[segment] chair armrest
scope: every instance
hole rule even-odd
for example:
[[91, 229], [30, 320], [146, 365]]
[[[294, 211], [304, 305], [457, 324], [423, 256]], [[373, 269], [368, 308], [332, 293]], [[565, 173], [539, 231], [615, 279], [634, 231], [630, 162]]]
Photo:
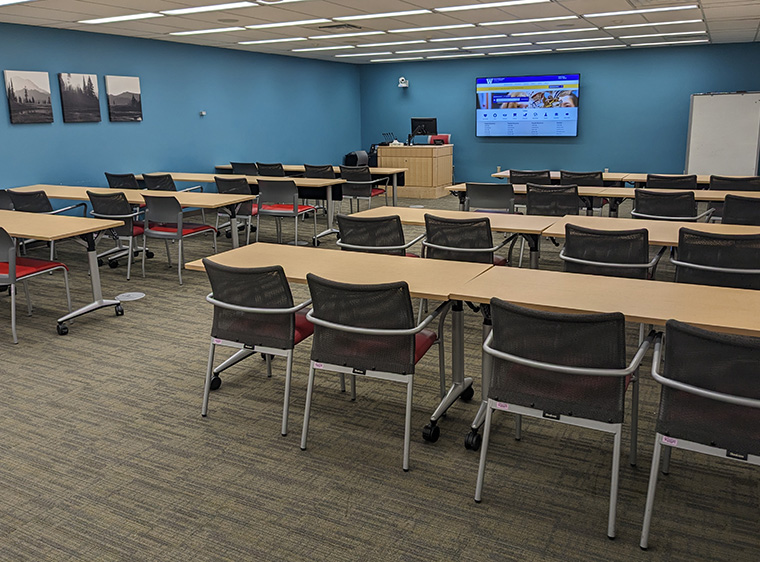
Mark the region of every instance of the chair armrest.
[[514, 238], [514, 236], [507, 238], [502, 242], [495, 246], [487, 248], [472, 248], [454, 247], [442, 246], [430, 243], [425, 240], [422, 241], [423, 246], [440, 250], [456, 252], [463, 252], [486, 253], [492, 253], [500, 249]]
[[655, 338], [651, 372], [653, 378], [662, 385], [705, 398], [736, 405], [754, 408], [760, 408], [760, 399], [756, 399], [717, 392], [694, 386], [667, 378], [659, 373], [659, 366], [661, 362], [663, 333], [658, 331]]
[[202, 185], [196, 185], [198, 186], [194, 186], [183, 189], [177, 191], [183, 192], [192, 191], [196, 191], [203, 192], [203, 188]]
[[483, 348], [486, 353], [495, 357], [525, 366], [566, 374], [579, 375], [608, 376], [615, 376], [619, 377], [631, 375], [639, 366], [656, 335], [656, 333], [653, 329], [644, 340], [638, 349], [636, 353], [627, 367], [623, 369], [610, 369], [575, 367], [532, 360], [506, 353], [495, 349], [491, 347], [493, 340], [493, 330], [488, 336], [483, 344]]
[[78, 204], [71, 205], [63, 208], [57, 209], [48, 213], [52, 215], [59, 214], [66, 211], [80, 207], [82, 208], [83, 212], [83, 217], [86, 217], [87, 207], [87, 203], [76, 203]]
[[670, 259], [671, 263], [682, 267], [699, 270], [723, 273], [745, 274], [756, 275], [760, 275], [760, 269], [729, 268], [725, 267], [711, 266], [689, 262], [685, 262], [674, 258], [672, 253]]
[[139, 211], [129, 214], [125, 215], [119, 215], [101, 214], [97, 213], [93, 210], [89, 210], [91, 215], [96, 218], [112, 219], [116, 219], [135, 218], [143, 213]]
[[696, 218], [697, 221], [702, 218], [707, 218], [706, 222], [709, 222], [712, 216], [715, 211], [715, 208], [710, 207], [712, 208], [708, 208], [705, 212], [698, 214]]
[[337, 243], [338, 247], [354, 250], [364, 251], [379, 250], [405, 250], [418, 242], [426, 236], [422, 234], [414, 239], [402, 245], [392, 246], [363, 246], [344, 243], [338, 238]]
[[632, 263], [630, 264], [621, 263], [601, 262], [590, 260], [586, 260], [565, 255], [565, 248], [563, 247], [559, 255], [560, 259], [573, 263], [576, 263], [586, 265], [599, 266], [626, 269], [648, 269], [656, 266], [661, 256], [661, 253], [657, 254], [650, 262], [637, 264]]
[[350, 333], [369, 335], [387, 336], [414, 335], [422, 330], [445, 309], [450, 305], [448, 301], [438, 306], [434, 312], [429, 315], [419, 324], [413, 328], [403, 329], [390, 329], [368, 328], [340, 324], [324, 320], [314, 316], [314, 309], [310, 310], [307, 314], [307, 319], [316, 325]]
[[206, 300], [210, 303], [221, 308], [242, 312], [246, 312], [264, 314], [285, 314], [296, 313], [312, 303], [312, 299], [309, 299], [295, 306], [287, 308], [269, 308], [247, 307], [236, 305], [215, 299], [212, 292], [206, 296]]

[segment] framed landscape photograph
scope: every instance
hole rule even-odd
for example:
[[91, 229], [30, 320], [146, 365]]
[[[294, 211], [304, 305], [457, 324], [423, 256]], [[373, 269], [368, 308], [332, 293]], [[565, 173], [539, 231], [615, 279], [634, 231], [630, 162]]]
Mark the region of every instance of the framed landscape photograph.
[[106, 90], [108, 103], [110, 122], [131, 122], [142, 121], [142, 115], [140, 85], [139, 77], [113, 76], [105, 76]]
[[92, 74], [58, 73], [63, 113], [63, 120], [68, 123], [83, 122], [101, 122], [101, 117], [97, 81], [97, 76]]
[[6, 92], [9, 104], [10, 116], [11, 123], [16, 124], [41, 123], [53, 123], [53, 116], [51, 101], [51, 90], [48, 72], [26, 71], [18, 71], [4, 70]]

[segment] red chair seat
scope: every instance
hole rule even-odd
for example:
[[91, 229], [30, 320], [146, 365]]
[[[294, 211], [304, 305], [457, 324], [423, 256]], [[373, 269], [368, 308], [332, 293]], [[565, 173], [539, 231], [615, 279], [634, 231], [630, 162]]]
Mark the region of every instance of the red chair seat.
[[501, 256], [494, 255], [493, 261], [493, 265], [496, 266], [506, 266], [508, 262], [507, 263], [507, 259]]
[[406, 255], [406, 257], [410, 257], [419, 258], [420, 256], [416, 254], [408, 252], [404, 255]]
[[[60, 267], [64, 268], [68, 271], [67, 266], [63, 263], [33, 258], [16, 257], [16, 276], [19, 280], [24, 277]], [[0, 262], [0, 275], [9, 275], [9, 266], [8, 262]]]
[[133, 223], [132, 231], [132, 235], [133, 237], [140, 236], [144, 233], [144, 227], [142, 223], [138, 224], [137, 223]]
[[437, 334], [432, 330], [426, 328], [415, 334], [415, 354], [414, 363], [417, 363], [437, 340]]
[[[208, 225], [189, 223], [183, 224], [182, 235], [186, 236], [207, 230], [216, 232], [215, 228]], [[151, 230], [163, 232], [177, 232], [177, 224], [162, 224], [160, 225], [151, 225]]]
[[[294, 208], [293, 205], [283, 204], [276, 204], [272, 205], [262, 205], [260, 209], [263, 211], [292, 212]], [[297, 212], [300, 213], [307, 212], [315, 210], [315, 207], [310, 205], [297, 205]]]
[[379, 196], [380, 195], [385, 194], [385, 190], [380, 188], [372, 188], [371, 191], [371, 197]]
[[314, 325], [305, 317], [308, 311], [304, 309], [295, 314], [295, 326], [294, 345], [296, 345], [313, 334], [314, 330]]

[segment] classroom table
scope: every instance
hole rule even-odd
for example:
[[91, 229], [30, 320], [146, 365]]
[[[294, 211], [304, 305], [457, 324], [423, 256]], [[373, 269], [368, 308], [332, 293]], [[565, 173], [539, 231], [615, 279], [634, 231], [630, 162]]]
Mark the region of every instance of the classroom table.
[[57, 331], [61, 336], [69, 332], [65, 323], [74, 318], [107, 306], [115, 306], [116, 314], [123, 315], [123, 309], [119, 300], [103, 299], [95, 246], [96, 238], [94, 234], [123, 225], [122, 220], [98, 219], [72, 216], [0, 210], [0, 224], [13, 238], [28, 238], [45, 241], [52, 241], [75, 237], [84, 244], [87, 250], [93, 299], [90, 303], [57, 319]]
[[[407, 172], [409, 168], [375, 167], [370, 167], [370, 174], [373, 176], [386, 176], [390, 177], [392, 184], [392, 205], [397, 206], [398, 175]], [[297, 165], [283, 164], [284, 173], [305, 173], [305, 165]], [[226, 165], [216, 165], [215, 170], [220, 173], [227, 174], [231, 173], [232, 167], [229, 163]], [[340, 170], [340, 166], [333, 166], [333, 171], [339, 178]]]
[[[248, 176], [229, 174], [222, 175], [216, 174], [171, 172], [153, 172], [148, 175], [155, 174], [170, 174], [174, 181], [215, 184], [215, 177], [227, 178], [228, 179], [245, 178], [249, 184], [257, 184], [259, 179], [279, 181], [293, 181], [297, 187], [306, 187], [325, 188], [326, 192], [327, 220], [328, 228], [316, 236], [317, 240], [324, 236], [337, 233], [337, 229], [333, 228], [334, 210], [334, 203], [332, 199], [332, 186], [346, 183], [344, 179], [300, 178], [302, 177], [283, 178], [263, 176]], [[142, 175], [135, 175], [138, 181], [142, 180]]]
[[[735, 334], [760, 336], [760, 291], [720, 287], [549, 271], [541, 271], [502, 267], [494, 267], [456, 289], [448, 296], [452, 300], [462, 300], [485, 304], [494, 296], [515, 304], [547, 311], [570, 313], [597, 313], [622, 312], [628, 322], [664, 326], [667, 320], [674, 319], [707, 329]], [[490, 372], [490, 356], [484, 354], [482, 368], [482, 402], [465, 442], [473, 443], [485, 416]], [[452, 372], [456, 375], [464, 372], [464, 365], [452, 365]], [[454, 385], [461, 382], [454, 378]]]
[[[646, 190], [649, 191], [666, 193], [683, 192], [687, 191], [693, 193], [696, 201], [717, 202], [724, 202], [726, 195], [733, 195], [754, 198], [760, 198], [760, 191], [728, 190], [718, 190], [700, 189], [692, 190], [655, 188]], [[604, 188], [603, 196], [609, 200], [610, 204], [610, 216], [617, 216], [619, 204], [626, 199], [631, 199], [635, 198], [635, 188], [617, 187]]]
[[[635, 184], [636, 187], [644, 187], [646, 183], [647, 177], [650, 174], [644, 173], [627, 173], [624, 178], [623, 181]], [[696, 174], [697, 178], [697, 185], [702, 187], [700, 189], [706, 189], [709, 187], [710, 179], [710, 174]], [[671, 175], [675, 176], [688, 175], [692, 174], [655, 174], [659, 176], [666, 176]], [[742, 176], [727, 176], [730, 177], [744, 177]]]
[[254, 195], [234, 194], [204, 193], [183, 191], [160, 191], [156, 190], [148, 191], [129, 189], [105, 188], [94, 188], [90, 187], [38, 184], [11, 189], [14, 191], [27, 192], [44, 190], [49, 198], [74, 200], [89, 201], [88, 191], [98, 194], [112, 194], [117, 191], [124, 194], [131, 205], [140, 205], [144, 204], [143, 194], [154, 196], [172, 196], [177, 199], [182, 207], [188, 207], [210, 209], [216, 209], [224, 207], [230, 215], [233, 248], [239, 246], [236, 209], [240, 203], [255, 199]]
[[439, 217], [454, 219], [467, 219], [488, 217], [493, 231], [518, 234], [528, 241], [530, 252], [530, 268], [538, 268], [540, 248], [540, 238], [543, 231], [560, 218], [551, 216], [459, 211], [420, 208], [390, 207], [383, 206], [355, 213], [351, 217], [376, 217], [399, 216], [402, 224], [418, 226], [425, 226], [424, 214], [429, 214]]

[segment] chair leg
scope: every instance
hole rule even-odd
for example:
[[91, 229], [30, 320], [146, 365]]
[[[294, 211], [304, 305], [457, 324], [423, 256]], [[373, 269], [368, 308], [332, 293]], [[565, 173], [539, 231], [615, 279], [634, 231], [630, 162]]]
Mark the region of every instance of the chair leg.
[[341, 372], [339, 376], [340, 382], [340, 391], [343, 393], [345, 393], [346, 389], [345, 382], [345, 375], [342, 373]]
[[145, 265], [146, 253], [145, 248], [147, 247], [146, 244], [146, 237], [147, 236], [143, 235], [142, 244], [143, 249], [141, 262], [142, 266], [142, 276], [145, 277]]
[[265, 354], [265, 360], [267, 372], [267, 377], [270, 378], [272, 377], [272, 364], [273, 356], [269, 354]]
[[214, 253], [217, 253], [217, 242], [216, 233], [212, 233], [214, 234], [212, 241], [212, 242]]
[[298, 215], [295, 216], [294, 239], [294, 245], [298, 247]]
[[168, 239], [165, 239], [165, 245], [168, 263], [169, 268], [170, 267], [172, 266], [171, 259], [170, 250], [169, 246]]
[[607, 536], [611, 539], [615, 539], [615, 525], [619, 477], [620, 455], [622, 432], [622, 424], [615, 433], [614, 442], [611, 480], [610, 493], [610, 499]]
[[247, 219], [246, 244], [247, 245], [251, 244], [250, 243], [250, 239], [251, 227], [252, 217], [249, 215]]
[[201, 416], [206, 417], [207, 415], [208, 405], [213, 367], [213, 362], [215, 351], [215, 345], [213, 340], [210, 345], [209, 356], [206, 375], [203, 398]]
[[[649, 480], [642, 531], [640, 542], [640, 546], [643, 550], [648, 548], [648, 539], [650, 527], [659, 468], [661, 451], [662, 447], [661, 440], [661, 435], [658, 433], [656, 434]], [[666, 451], [671, 449], [667, 446]]]
[[183, 240], [181, 237], [178, 241], [178, 268], [179, 284], [181, 285], [183, 284], [182, 279], [182, 270], [184, 265], [183, 246]]
[[293, 357], [293, 350], [289, 350], [287, 356], [286, 362], [287, 360], [285, 383], [283, 410], [282, 424], [281, 435], [287, 436], [289, 407], [289, 401], [291, 389], [291, 381]]
[[134, 237], [130, 237], [129, 243], [128, 250], [127, 275], [127, 280], [130, 280], [131, 271], [131, 267], [133, 259]]
[[662, 456], [663, 456], [661, 471], [665, 475], [669, 474], [669, 469], [671, 457], [672, 449], [671, 447], [667, 447], [664, 451]]
[[355, 375], [351, 375], [350, 382], [351, 395], [351, 399], [352, 401], [356, 401], [356, 377]]
[[67, 302], [68, 312], [70, 313], [72, 312], [72, 308], [70, 292], [68, 278], [68, 273], [66, 269], [63, 269], [64, 281]]
[[639, 390], [638, 369], [631, 382], [632, 385], [631, 410], [630, 445], [629, 462], [631, 466], [636, 466], [637, 458], [638, 423]]
[[406, 407], [405, 416], [404, 452], [403, 457], [403, 470], [408, 473], [409, 467], [410, 446], [411, 436], [411, 418], [413, 395], [413, 376], [408, 374]]
[[[314, 230], [313, 239], [312, 239], [315, 245], [317, 244], [317, 222], [316, 211], [315, 209], [314, 216]], [[330, 228], [330, 225], [328, 225], [328, 228]]]
[[306, 449], [309, 421], [312, 398], [314, 382], [315, 370], [313, 362], [311, 362], [310, 367], [307, 390], [304, 418], [300, 448], [305, 451]]
[[11, 299], [10, 298], [11, 306], [11, 324], [13, 341], [14, 345], [18, 343], [16, 328], [16, 285], [11, 283], [10, 287], [10, 291]]
[[488, 447], [489, 443], [493, 411], [490, 405], [486, 409], [485, 422], [484, 426], [479, 465], [476, 484], [475, 501], [479, 503], [481, 501], [483, 484], [486, 461]]
[[520, 415], [516, 415], [515, 418], [515, 424], [514, 433], [515, 437], [514, 437], [517, 441], [521, 440], [522, 430], [522, 416]]
[[258, 242], [259, 240], [260, 224], [260, 217], [257, 213], [256, 220], [256, 233], [255, 242]]

